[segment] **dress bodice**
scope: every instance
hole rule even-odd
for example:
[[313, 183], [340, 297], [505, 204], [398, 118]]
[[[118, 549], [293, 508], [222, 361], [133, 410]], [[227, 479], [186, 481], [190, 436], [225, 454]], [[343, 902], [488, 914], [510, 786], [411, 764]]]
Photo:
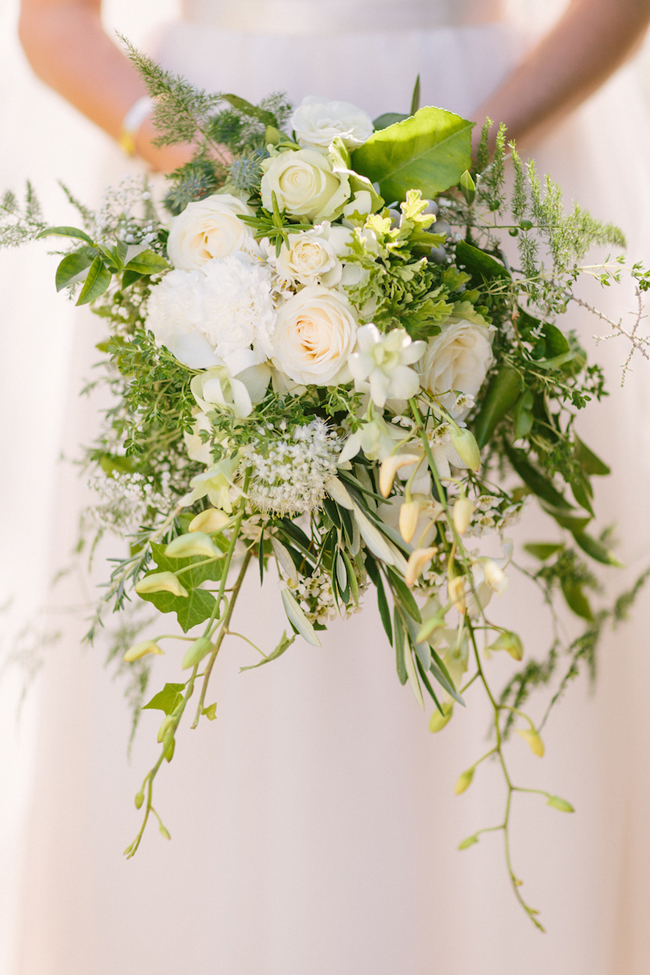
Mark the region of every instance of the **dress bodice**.
[[185, 18], [192, 22], [215, 28], [270, 34], [314, 34], [408, 30], [424, 30], [441, 27], [494, 22], [500, 19], [502, 0], [184, 0], [183, 9]]

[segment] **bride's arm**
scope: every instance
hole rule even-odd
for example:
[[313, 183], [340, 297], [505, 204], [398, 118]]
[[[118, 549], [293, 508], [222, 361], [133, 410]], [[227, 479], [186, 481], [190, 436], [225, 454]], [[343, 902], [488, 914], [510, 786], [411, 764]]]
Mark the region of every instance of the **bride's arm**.
[[[19, 36], [29, 62], [38, 76], [114, 139], [119, 137], [123, 120], [134, 103], [146, 93], [144, 84], [131, 64], [104, 32], [101, 22], [101, 0], [22, 0], [19, 27]], [[189, 150], [182, 147], [155, 148], [150, 144], [155, 132], [148, 118], [139, 128], [136, 139], [136, 152], [158, 170], [170, 171], [189, 159]]]
[[622, 63], [641, 39], [650, 21], [650, 0], [572, 0], [566, 12], [501, 86], [474, 114], [474, 119], [481, 124], [486, 117], [507, 124], [509, 136], [520, 141], [529, 141], [578, 105], [601, 85]]

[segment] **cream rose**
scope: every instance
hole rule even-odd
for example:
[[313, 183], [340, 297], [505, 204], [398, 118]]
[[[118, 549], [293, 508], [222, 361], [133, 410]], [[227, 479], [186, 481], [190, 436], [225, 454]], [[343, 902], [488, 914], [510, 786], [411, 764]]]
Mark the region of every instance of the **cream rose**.
[[345, 173], [334, 173], [332, 160], [326, 155], [313, 149], [303, 149], [296, 151], [286, 150], [264, 161], [261, 166], [264, 172], [261, 182], [261, 194], [264, 207], [271, 212], [273, 205], [273, 193], [275, 193], [280, 210], [286, 209], [290, 214], [307, 217], [311, 221], [335, 218], [349, 199], [351, 194], [349, 178]]
[[217, 194], [200, 201], [189, 203], [183, 212], [172, 220], [167, 249], [170, 260], [174, 267], [186, 270], [200, 269], [212, 259], [226, 257], [239, 250], [256, 250], [256, 245], [252, 229], [239, 219], [238, 214], [250, 215], [251, 211], [242, 200], [230, 194]]
[[343, 266], [339, 258], [347, 252], [352, 233], [345, 227], [333, 227], [327, 222], [313, 228], [313, 230], [289, 235], [289, 245], [283, 244], [279, 256], [275, 257], [275, 249], [270, 250], [269, 261], [274, 264], [277, 274], [283, 281], [292, 282], [296, 281], [304, 285], [315, 285], [319, 283], [327, 287], [332, 287], [341, 281]]
[[463, 319], [443, 324], [441, 333], [430, 340], [422, 360], [422, 385], [438, 397], [440, 402], [457, 418], [468, 411], [456, 409], [456, 396], [453, 391], [464, 393], [473, 397], [477, 394], [493, 361], [490, 330], [486, 327]]
[[308, 286], [286, 302], [278, 311], [273, 339], [274, 364], [291, 379], [298, 384], [332, 385], [347, 379], [347, 360], [356, 343], [357, 323], [354, 309], [343, 295], [325, 288]]
[[331, 101], [315, 96], [306, 96], [293, 114], [290, 120], [298, 141], [302, 145], [329, 148], [335, 137], [340, 137], [348, 148], [355, 148], [369, 139], [374, 130], [370, 116], [363, 110], [350, 103], [341, 101]]

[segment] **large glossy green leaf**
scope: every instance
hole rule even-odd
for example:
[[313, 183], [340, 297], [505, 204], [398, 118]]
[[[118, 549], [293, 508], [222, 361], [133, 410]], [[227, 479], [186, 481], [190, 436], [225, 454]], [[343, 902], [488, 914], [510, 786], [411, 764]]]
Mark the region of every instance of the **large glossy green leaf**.
[[184, 632], [203, 622], [211, 617], [216, 603], [215, 597], [208, 591], [201, 589], [191, 589], [186, 597], [180, 597], [167, 592], [145, 593], [139, 594], [141, 598], [152, 603], [161, 613], [175, 613], [179, 623]]
[[189, 566], [197, 565], [196, 567], [182, 572], [179, 578], [186, 590], [198, 587], [205, 580], [220, 581], [223, 573], [224, 561], [220, 559], [206, 563], [202, 555], [190, 558], [170, 559], [164, 554], [166, 546], [162, 544], [152, 543], [152, 555], [159, 571], [165, 571], [176, 572], [180, 569], [185, 569]]
[[373, 182], [379, 182], [381, 195], [387, 200], [404, 200], [409, 189], [420, 189], [425, 197], [431, 198], [457, 184], [461, 176], [471, 165], [471, 130], [474, 124], [457, 115], [435, 107], [424, 107], [413, 116], [374, 133], [367, 142], [355, 151], [352, 158], [353, 169]]
[[55, 281], [57, 293], [68, 285], [82, 272], [91, 265], [94, 259], [97, 255], [97, 251], [93, 247], [86, 246], [65, 256], [59, 264], [57, 268]]
[[146, 275], [157, 273], [170, 267], [169, 263], [162, 257], [150, 249], [142, 252], [135, 257], [126, 265], [125, 270], [137, 272]]
[[504, 363], [490, 381], [487, 392], [480, 411], [474, 422], [474, 432], [479, 448], [484, 447], [490, 439], [497, 425], [515, 404], [520, 397], [524, 389], [523, 380], [520, 373], [514, 368]]
[[93, 301], [104, 293], [110, 285], [112, 274], [106, 267], [101, 257], [97, 256], [91, 264], [83, 286], [76, 304], [79, 305], [87, 304]]
[[484, 281], [488, 281], [497, 278], [510, 279], [511, 276], [505, 266], [490, 255], [461, 239], [456, 246], [456, 258], [458, 265], [468, 271], [474, 278], [478, 277]]
[[83, 231], [77, 228], [66, 226], [56, 226], [47, 228], [39, 233], [36, 239], [38, 239], [53, 235], [82, 240], [89, 244], [93, 244], [92, 239]]

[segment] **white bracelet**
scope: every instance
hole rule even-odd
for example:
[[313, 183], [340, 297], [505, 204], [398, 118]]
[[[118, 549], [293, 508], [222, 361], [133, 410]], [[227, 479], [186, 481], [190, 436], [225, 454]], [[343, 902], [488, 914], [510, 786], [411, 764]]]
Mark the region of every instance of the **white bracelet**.
[[145, 120], [151, 113], [154, 107], [154, 101], [148, 96], [141, 96], [132, 106], [124, 117], [121, 127], [118, 142], [127, 155], [131, 156], [135, 155], [135, 141], [139, 128]]

